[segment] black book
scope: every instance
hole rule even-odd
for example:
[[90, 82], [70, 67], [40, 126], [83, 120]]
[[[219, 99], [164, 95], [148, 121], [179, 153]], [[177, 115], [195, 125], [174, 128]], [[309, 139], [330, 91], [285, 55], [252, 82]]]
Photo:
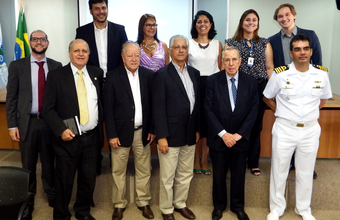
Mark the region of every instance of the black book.
[[63, 121], [68, 128], [77, 136], [81, 135], [81, 133], [79, 121], [77, 116], [75, 116], [75, 117], [63, 120]]

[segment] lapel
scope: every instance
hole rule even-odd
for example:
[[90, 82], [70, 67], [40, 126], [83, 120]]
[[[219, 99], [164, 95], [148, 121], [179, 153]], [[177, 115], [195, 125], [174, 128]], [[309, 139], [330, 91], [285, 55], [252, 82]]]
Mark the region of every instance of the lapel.
[[119, 71], [119, 77], [130, 98], [130, 99], [134, 100], [133, 98], [131, 86], [128, 78], [127, 72], [124, 66], [122, 65], [118, 68], [122, 69]]
[[144, 99], [147, 95], [146, 92], [147, 94], [147, 80], [144, 74], [144, 72], [143, 67], [142, 69], [140, 65], [138, 72], [139, 70], [139, 76], [140, 90], [142, 105], [143, 107]]
[[93, 45], [93, 47], [91, 47], [91, 54], [95, 54], [94, 55], [96, 58], [99, 66], [99, 60], [97, 48], [95, 40], [94, 24], [93, 21], [90, 26], [89, 24], [89, 34], [90, 32], [89, 36], [91, 36], [89, 40], [88, 45]]
[[174, 66], [171, 61], [171, 63], [168, 66], [168, 71], [170, 75], [174, 80], [175, 82], [178, 86], [181, 91], [185, 96], [187, 99], [188, 101], [189, 99], [186, 92], [185, 88], [181, 79], [180, 78], [180, 77], [177, 72]]
[[199, 87], [198, 89], [198, 83], [196, 79], [194, 71], [191, 71], [193, 70], [189, 67], [191, 66], [187, 66], [187, 69], [190, 77], [193, 84], [194, 91], [195, 93], [195, 97], [199, 97], [197, 96], [198, 92]]
[[[109, 61], [110, 54], [112, 43], [111, 43], [113, 38], [114, 39], [115, 39], [113, 35], [114, 35], [113, 30], [112, 24], [108, 21], [107, 22], [107, 27], [108, 31], [107, 29], [108, 34], [107, 39], [107, 58]], [[107, 65], [108, 67], [108, 62]]]
[[[95, 75], [92, 71], [92, 68], [88, 66], [86, 66], [88, 73], [91, 79], [93, 84], [95, 85], [97, 93], [97, 96], [100, 97], [100, 86], [102, 85], [99, 85], [99, 82], [97, 77], [96, 74]], [[99, 98], [98, 99], [99, 101]]]
[[77, 107], [78, 105], [77, 91], [76, 89], [75, 82], [72, 70], [70, 64], [70, 62], [65, 68], [65, 73], [63, 74], [64, 76], [66, 88], [68, 88], [70, 92], [69, 93], [69, 97], [72, 101], [74, 104], [75, 102]]
[[232, 112], [231, 105], [227, 80], [225, 71], [223, 70], [219, 72], [218, 79], [218, 88], [219, 86], [220, 96], [221, 96], [223, 101], [222, 103], [224, 103], [226, 108], [228, 112]]
[[[30, 98], [27, 100], [31, 100], [32, 98], [32, 88], [31, 67], [30, 58], [31, 60], [31, 55], [23, 59], [22, 72], [23, 73], [18, 73], [21, 75], [22, 81], [27, 87], [25, 88], [29, 88], [31, 89], [27, 89], [28, 94], [26, 96]], [[26, 91], [25, 92], [26, 94]]]

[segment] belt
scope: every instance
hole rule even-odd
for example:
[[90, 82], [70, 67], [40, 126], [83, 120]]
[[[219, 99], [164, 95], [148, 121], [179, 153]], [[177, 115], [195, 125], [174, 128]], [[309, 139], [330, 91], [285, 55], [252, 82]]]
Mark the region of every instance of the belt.
[[37, 114], [30, 114], [30, 118], [41, 119], [43, 119], [42, 115], [39, 113]]
[[311, 121], [312, 122], [300, 123], [292, 122], [286, 119], [282, 118], [277, 118], [277, 120], [286, 124], [296, 127], [305, 127], [313, 125], [317, 123], [317, 120]]
[[142, 128], [142, 125], [134, 127], [134, 131], [138, 130]]
[[95, 128], [91, 130], [85, 131], [83, 132], [82, 130], [82, 134], [79, 136], [83, 137], [88, 136], [92, 134], [96, 131], [97, 127], [95, 127]]

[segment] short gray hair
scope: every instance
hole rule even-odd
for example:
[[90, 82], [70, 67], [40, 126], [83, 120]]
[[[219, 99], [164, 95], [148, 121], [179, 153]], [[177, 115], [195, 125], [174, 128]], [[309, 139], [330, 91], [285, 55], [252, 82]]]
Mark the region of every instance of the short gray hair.
[[238, 57], [242, 57], [240, 56], [240, 52], [238, 48], [234, 46], [229, 46], [225, 48], [224, 48], [222, 52], [222, 59], [224, 59], [224, 55], [225, 51], [234, 50], [236, 50], [238, 54]]
[[135, 42], [129, 40], [127, 41], [122, 45], [121, 54], [122, 56], [125, 52], [125, 47], [128, 45], [132, 45], [136, 47], [137, 49], [138, 47], [139, 53], [140, 55], [141, 53], [141, 51], [139, 45]]
[[187, 38], [188, 37], [186, 37], [183, 35], [175, 35], [173, 36], [172, 36], [169, 42], [169, 48], [171, 48], [173, 44], [173, 42], [177, 39], [184, 39], [186, 41], [186, 45], [189, 46], [189, 42]]

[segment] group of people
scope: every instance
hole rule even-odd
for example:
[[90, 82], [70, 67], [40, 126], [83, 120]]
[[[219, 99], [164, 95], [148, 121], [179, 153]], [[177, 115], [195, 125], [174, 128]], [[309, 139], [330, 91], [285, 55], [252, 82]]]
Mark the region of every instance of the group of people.
[[[321, 128], [318, 123], [319, 110], [332, 95], [326, 69], [321, 66], [321, 47], [315, 32], [298, 28], [295, 24], [296, 12], [291, 4], [279, 5], [274, 14], [274, 18], [283, 29], [268, 39], [259, 37], [259, 14], [253, 9], [245, 11], [241, 16], [238, 27], [233, 38], [227, 39], [224, 48], [218, 40], [213, 39], [216, 35], [214, 20], [210, 13], [203, 11], [197, 12], [192, 23], [190, 40], [180, 34], [170, 38], [169, 47], [157, 38], [157, 23], [154, 15], [145, 14], [140, 17], [137, 42], [128, 41], [124, 26], [107, 21], [108, 9], [108, 0], [89, 0], [89, 8], [94, 21], [76, 29], [76, 39], [69, 44], [70, 63], [63, 67], [60, 63], [44, 56], [49, 44], [47, 34], [41, 30], [33, 31], [30, 36], [31, 56], [10, 63], [6, 103], [9, 133], [13, 140], [19, 142], [23, 167], [31, 171], [29, 191], [36, 192], [36, 166], [39, 153], [42, 165], [42, 182], [50, 206], [54, 207], [53, 219], [60, 220], [72, 219], [69, 207], [75, 175], [77, 171], [77, 192], [74, 206], [75, 218], [83, 220], [94, 220], [89, 210], [94, 206], [93, 197], [96, 175], [101, 173], [101, 149], [104, 143], [104, 120], [112, 167], [112, 201], [114, 205], [112, 220], [122, 220], [128, 202], [125, 197], [126, 187], [126, 172], [129, 155], [133, 150], [135, 169], [135, 202], [145, 218], [152, 219], [154, 215], [150, 207], [151, 143], [156, 141], [160, 168], [160, 191], [159, 206], [164, 220], [174, 220], [173, 211], [178, 212], [187, 219], [196, 219], [195, 215], [186, 205], [191, 180], [194, 174], [213, 174], [213, 220], [221, 219], [227, 204], [226, 176], [229, 169], [231, 173], [230, 208], [240, 220], [250, 219], [244, 209], [244, 195], [245, 173], [247, 165], [253, 175], [259, 176], [260, 136], [264, 112], [267, 104], [275, 113], [276, 119], [273, 127], [272, 162], [270, 181], [270, 211], [266, 220], [278, 220], [286, 208], [284, 190], [292, 156], [295, 151], [296, 183], [296, 212], [305, 220], [313, 220], [310, 207], [314, 168]], [[34, 205], [30, 203], [25, 213], [25, 219], [31, 219]], [[68, 127], [69, 121], [79, 126], [79, 130]], [[213, 173], [209, 168], [207, 158], [210, 153]]]

